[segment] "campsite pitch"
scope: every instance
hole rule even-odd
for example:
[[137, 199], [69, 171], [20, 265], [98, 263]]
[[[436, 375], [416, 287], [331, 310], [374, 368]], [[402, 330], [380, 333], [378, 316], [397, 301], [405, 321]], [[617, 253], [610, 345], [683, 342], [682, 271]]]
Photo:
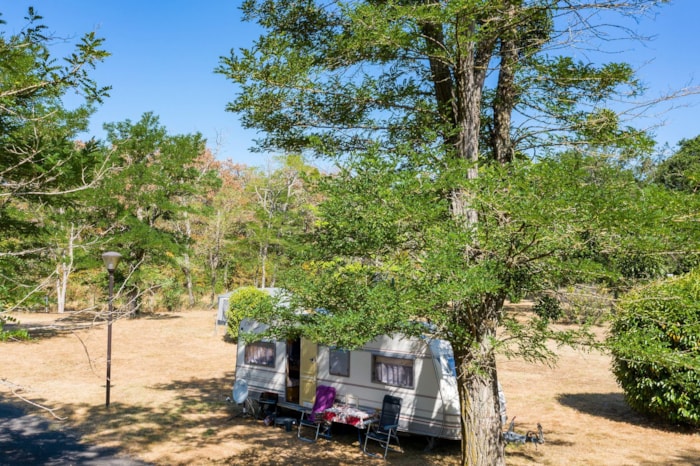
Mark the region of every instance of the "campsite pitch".
[[[215, 328], [215, 310], [195, 310], [175, 313], [165, 313], [115, 321], [113, 328], [110, 407], [105, 409], [106, 329], [103, 322], [94, 323], [87, 317], [37, 313], [16, 314], [24, 327], [39, 329], [31, 332], [39, 336], [32, 342], [0, 342], [0, 401], [20, 405], [48, 420], [56, 430], [69, 429], [81, 434], [81, 441], [149, 463], [164, 465], [308, 465], [377, 464], [381, 461], [367, 457], [359, 451], [356, 432], [337, 430], [332, 439], [309, 443], [298, 441], [295, 431], [264, 425], [263, 421], [240, 416], [240, 408], [228, 401], [234, 380], [235, 344], [224, 341], [224, 327]], [[509, 417], [516, 416], [515, 432], [524, 434], [542, 425], [546, 443], [507, 446], [507, 464], [516, 466], [535, 465], [700, 465], [700, 433], [696, 430], [673, 429], [649, 423], [628, 408], [612, 376], [609, 356], [597, 353], [582, 353], [564, 347], [555, 368], [499, 359], [499, 378], [505, 391]], [[427, 444], [421, 437], [401, 438], [405, 453], [389, 453], [386, 464], [409, 465], [459, 465], [459, 442], [440, 441], [431, 452], [424, 451]]]

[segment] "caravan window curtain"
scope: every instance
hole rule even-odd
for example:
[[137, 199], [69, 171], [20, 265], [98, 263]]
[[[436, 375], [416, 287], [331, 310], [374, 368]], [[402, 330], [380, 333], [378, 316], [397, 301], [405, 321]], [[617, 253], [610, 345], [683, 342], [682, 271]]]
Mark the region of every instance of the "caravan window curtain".
[[274, 342], [267, 342], [260, 341], [248, 344], [245, 347], [244, 363], [248, 364], [259, 365], [271, 367], [275, 367], [275, 361], [276, 355]]
[[399, 358], [376, 355], [373, 355], [372, 372], [372, 382], [407, 388], [414, 388], [414, 360], [410, 359]]

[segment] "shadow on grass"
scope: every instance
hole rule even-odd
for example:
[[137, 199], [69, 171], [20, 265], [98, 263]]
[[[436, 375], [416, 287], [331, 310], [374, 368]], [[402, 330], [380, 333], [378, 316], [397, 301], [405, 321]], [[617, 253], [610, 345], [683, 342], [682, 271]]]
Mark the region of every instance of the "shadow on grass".
[[[119, 403], [115, 392], [109, 407], [79, 403], [56, 404], [55, 402], [39, 398], [26, 398], [36, 406], [50, 406], [53, 412], [68, 420], [60, 421], [48, 415], [46, 411], [36, 408], [15, 398], [0, 399], [29, 410], [31, 414], [40, 415], [50, 423], [51, 429], [60, 430], [70, 429], [85, 443], [101, 446], [108, 445], [111, 451], [139, 455], [160, 444], [176, 443], [178, 450], [196, 449], [211, 443], [216, 438], [218, 429], [229, 427], [235, 407], [226, 402], [226, 397], [229, 393], [233, 376], [232, 372], [220, 378], [206, 379], [193, 379], [150, 388], [147, 392], [164, 390], [176, 392], [173, 401], [167, 404], [146, 402], [142, 405], [130, 405]], [[164, 458], [161, 464], [177, 464]], [[234, 422], [246, 422], [241, 417]]]
[[[51, 338], [72, 333], [73, 331], [86, 330], [95, 327], [107, 326], [107, 318], [106, 314], [96, 314], [91, 311], [71, 311], [64, 314], [54, 314], [55, 318], [47, 320], [43, 322], [34, 322], [26, 323], [22, 322], [21, 316], [17, 317], [18, 322], [8, 323], [5, 327], [6, 331], [19, 330], [25, 330], [29, 333], [31, 340], [47, 340]], [[114, 322], [124, 319], [165, 320], [181, 319], [183, 316], [167, 313], [143, 313], [135, 316], [119, 315], [115, 316]]]
[[132, 318], [138, 318], [146, 320], [166, 320], [181, 319], [183, 316], [174, 314], [171, 313], [158, 312], [154, 313], [148, 313], [138, 314]]
[[676, 454], [662, 462], [639, 461], [639, 466], [700, 466], [700, 452], [697, 450], [687, 450]]
[[125, 466], [144, 466], [148, 464], [124, 456], [118, 448], [106, 448], [82, 443], [80, 435], [68, 429], [58, 429], [55, 424], [43, 417], [32, 414], [27, 414], [24, 406], [19, 406], [0, 395], [0, 464], [5, 465], [32, 464], [109, 464]]
[[114, 401], [107, 410], [104, 406], [88, 406], [86, 414], [81, 417], [87, 421], [80, 427], [90, 429], [90, 439], [98, 443], [106, 443], [118, 439], [123, 444], [134, 450], [143, 451], [156, 444], [176, 441], [179, 447], [198, 448], [210, 443], [219, 428], [223, 428], [232, 417], [234, 407], [225, 400], [230, 394], [233, 372], [219, 378], [205, 379], [195, 378], [147, 387], [149, 391], [167, 391], [175, 394], [172, 401], [166, 404], [152, 405], [127, 405]]
[[15, 315], [16, 321], [5, 326], [5, 330], [26, 330], [30, 336], [30, 340], [47, 340], [51, 338], [68, 334], [75, 331], [84, 330], [99, 326], [106, 324], [106, 320], [94, 312], [82, 311], [71, 311], [60, 314], [52, 313], [41, 313], [43, 318], [37, 321], [28, 318], [26, 322], [22, 314]]
[[[122, 404], [115, 395], [109, 408], [81, 403], [50, 406], [57, 412], [71, 420], [65, 422], [51, 421], [62, 429], [68, 427], [80, 434], [83, 441], [98, 446], [111, 448], [120, 453], [151, 458], [156, 455], [158, 464], [189, 464], [193, 454], [211, 455], [206, 464], [254, 465], [329, 465], [344, 464], [377, 465], [378, 461], [363, 454], [360, 449], [357, 430], [349, 426], [333, 425], [333, 439], [309, 443], [298, 440], [296, 429], [288, 432], [282, 427], [266, 427], [262, 420], [240, 416], [241, 407], [226, 400], [231, 394], [233, 371], [217, 378], [193, 378], [145, 387], [144, 393], [156, 399], [170, 399], [169, 403], [144, 400], [143, 404]], [[401, 436], [401, 442], [404, 452], [389, 452], [385, 465], [458, 465], [460, 457], [460, 442], [440, 441], [431, 452], [424, 451], [427, 444], [425, 437]], [[45, 404], [47, 400], [33, 399], [34, 403]], [[168, 392], [164, 398], [160, 392]]]
[[608, 419], [613, 421], [626, 423], [671, 433], [688, 434], [698, 433], [698, 429], [687, 427], [670, 425], [647, 418], [636, 412], [627, 404], [623, 394], [619, 393], [582, 393], [580, 394], [567, 394], [559, 395], [557, 399], [562, 405], [567, 406], [583, 413]]
[[528, 462], [534, 464], [542, 464], [543, 450], [537, 448], [533, 445], [510, 445], [506, 447], [506, 464], [512, 461], [519, 459], [518, 464], [525, 462]]
[[580, 412], [600, 417], [619, 422], [623, 422], [637, 424], [645, 422], [644, 418], [633, 411], [626, 402], [622, 393], [580, 393], [578, 394], [562, 394], [557, 397], [558, 402], [565, 406], [572, 408]]

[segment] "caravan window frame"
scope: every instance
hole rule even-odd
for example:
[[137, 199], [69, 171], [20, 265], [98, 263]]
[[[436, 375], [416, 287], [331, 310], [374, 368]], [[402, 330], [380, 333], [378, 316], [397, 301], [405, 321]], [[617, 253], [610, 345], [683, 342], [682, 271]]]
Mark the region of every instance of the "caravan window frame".
[[[405, 358], [390, 356], [379, 354], [372, 354], [371, 375], [371, 382], [381, 384], [402, 388], [415, 389], [415, 358]], [[387, 366], [383, 369], [377, 366], [380, 364]], [[400, 369], [402, 368], [410, 368], [410, 372]], [[385, 370], [389, 368], [390, 374]]]
[[[351, 369], [351, 353], [350, 351], [337, 348], [329, 348], [329, 363], [328, 368], [330, 376], [331, 375], [346, 377], [350, 377]], [[340, 361], [343, 366], [334, 365], [334, 361], [342, 357], [345, 361]], [[345, 371], [341, 370], [345, 368]]]
[[276, 346], [275, 342], [259, 340], [245, 345], [244, 352], [244, 363], [248, 365], [253, 365], [267, 367], [275, 367], [276, 355]]

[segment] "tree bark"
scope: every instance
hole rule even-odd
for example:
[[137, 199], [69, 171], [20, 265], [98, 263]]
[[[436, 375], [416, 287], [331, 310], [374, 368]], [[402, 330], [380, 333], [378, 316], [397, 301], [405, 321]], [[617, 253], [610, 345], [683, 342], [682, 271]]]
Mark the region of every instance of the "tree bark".
[[[492, 296], [486, 296], [481, 304], [476, 308], [463, 307], [455, 309], [458, 320], [462, 322], [464, 327], [471, 329], [471, 339], [453, 345], [457, 370], [457, 378], [462, 420], [461, 428], [462, 442], [462, 464], [472, 466], [505, 466], [505, 456], [504, 443], [502, 438], [501, 401], [499, 397], [495, 352], [493, 345], [498, 323], [498, 316], [502, 309], [503, 299]], [[480, 319], [473, 319], [477, 314]]]
[[[461, 408], [462, 464], [472, 466], [503, 466], [505, 462], [501, 430], [495, 361], [492, 340], [496, 333], [497, 321], [495, 311], [499, 311], [495, 302], [485, 295], [480, 305], [470, 309], [467, 303], [456, 302], [453, 309], [455, 321], [462, 327], [470, 329], [471, 337], [468, 342], [453, 342], [458, 372], [458, 386]], [[471, 25], [465, 27], [464, 40], [455, 63], [454, 72], [457, 102], [456, 127], [458, 136], [454, 148], [454, 156], [466, 165], [466, 180], [478, 179], [479, 144], [484, 85], [490, 61], [497, 44], [497, 35], [483, 35], [476, 39], [481, 30], [478, 18], [471, 17]], [[451, 214], [455, 222], [467, 231], [476, 232], [479, 220], [477, 211], [473, 204], [474, 194], [463, 187], [457, 187], [450, 195]], [[470, 244], [465, 244], [464, 261], [478, 260], [478, 244], [475, 234]]]
[[[456, 124], [458, 132], [455, 148], [455, 156], [468, 163], [466, 175], [467, 180], [477, 179], [478, 175], [479, 147], [479, 139], [481, 124], [481, 108], [483, 100], [483, 88], [488, 69], [488, 65], [496, 44], [496, 40], [486, 37], [479, 41], [469, 39], [462, 48], [455, 64], [455, 79], [457, 102], [457, 115]], [[472, 195], [461, 187], [453, 191], [450, 199], [453, 218], [467, 229], [475, 229], [478, 221], [478, 214], [472, 206]], [[470, 28], [470, 34], [476, 34], [477, 25], [475, 21]]]
[[216, 285], [218, 277], [218, 270], [221, 254], [221, 239], [223, 235], [223, 213], [221, 209], [217, 209], [214, 237], [214, 246], [209, 250], [208, 259], [208, 266], [210, 270], [210, 282], [211, 292], [210, 301], [212, 305], [215, 303], [216, 296]]
[[501, 40], [499, 74], [493, 106], [493, 128], [491, 140], [494, 159], [499, 163], [504, 164], [512, 162], [514, 158], [514, 151], [511, 136], [511, 119], [517, 96], [517, 89], [515, 83], [515, 72], [518, 56], [514, 27], [512, 32], [506, 38]]
[[193, 288], [193, 284], [189, 254], [185, 253], [183, 255], [183, 263], [182, 270], [185, 277], [186, 287], [188, 296], [188, 300], [189, 308], [193, 308], [195, 304], [195, 300]]
[[[458, 383], [461, 407], [461, 415], [463, 420], [461, 428], [463, 464], [473, 466], [496, 466], [505, 465], [505, 455], [501, 432], [500, 405], [498, 396], [495, 360], [493, 353], [486, 355], [475, 355], [467, 353], [456, 357], [462, 362], [458, 376]], [[483, 368], [481, 372], [470, 371], [470, 367], [473, 363], [473, 359], [487, 357], [491, 362], [492, 366], [488, 368]], [[483, 341], [481, 346], [474, 351], [490, 352], [490, 345]]]
[[268, 246], [267, 242], [260, 245], [259, 253], [261, 270], [261, 288], [266, 288], [267, 274], [266, 276], [267, 268]]
[[66, 304], [67, 290], [70, 274], [72, 273], [74, 261], [74, 244], [79, 233], [76, 233], [74, 225], [71, 224], [68, 241], [67, 250], [57, 265], [56, 270], [57, 275], [56, 282], [57, 308], [57, 313], [64, 313]]

